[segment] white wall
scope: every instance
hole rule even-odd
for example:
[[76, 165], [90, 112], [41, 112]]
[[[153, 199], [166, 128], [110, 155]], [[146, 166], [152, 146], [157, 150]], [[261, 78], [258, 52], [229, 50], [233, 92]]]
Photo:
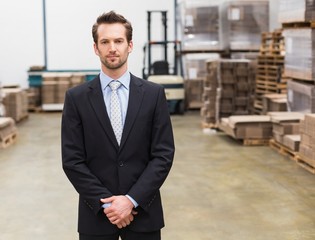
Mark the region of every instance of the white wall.
[[[142, 76], [143, 46], [147, 39], [147, 10], [168, 10], [168, 15], [169, 39], [174, 39], [174, 1], [170, 0], [135, 0], [131, 1], [127, 0], [122, 0], [118, 3], [114, 0], [96, 0], [92, 1], [80, 0], [46, 0], [47, 38], [47, 66], [49, 70], [72, 69], [99, 69], [99, 61], [93, 50], [93, 42], [91, 32], [91, 28], [97, 17], [104, 12], [114, 10], [129, 19], [133, 25], [134, 31], [133, 39], [134, 41], [134, 50], [131, 54], [129, 60], [129, 69], [138, 76]], [[19, 84], [23, 87], [28, 87], [27, 72], [30, 66], [37, 65], [44, 65], [43, 28], [42, 0], [14, 1], [7, 1], [0, 1], [0, 24], [1, 38], [0, 51], [1, 55], [0, 62], [0, 82], [3, 84]], [[154, 29], [155, 34], [153, 37], [160, 37], [160, 18], [156, 19], [152, 22]]]

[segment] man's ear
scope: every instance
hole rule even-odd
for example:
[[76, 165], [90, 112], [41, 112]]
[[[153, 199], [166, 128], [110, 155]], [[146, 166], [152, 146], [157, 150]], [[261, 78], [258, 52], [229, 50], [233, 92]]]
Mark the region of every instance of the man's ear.
[[128, 45], [129, 45], [128, 48], [128, 53], [131, 53], [133, 49], [133, 41], [131, 40]]
[[95, 54], [99, 56], [99, 51], [96, 43], [93, 44]]

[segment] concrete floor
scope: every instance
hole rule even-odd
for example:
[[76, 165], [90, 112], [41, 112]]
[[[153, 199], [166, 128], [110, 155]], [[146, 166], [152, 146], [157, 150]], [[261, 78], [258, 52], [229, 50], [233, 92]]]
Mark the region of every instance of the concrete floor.
[[[163, 240], [274, 240], [308, 240], [315, 239], [315, 175], [309, 173], [287, 158], [280, 155], [268, 147], [245, 147], [221, 133], [203, 132], [200, 126], [200, 119], [198, 111], [179, 116], [172, 116], [177, 149], [174, 165], [169, 177], [162, 189], [162, 193], [165, 212], [166, 226], [162, 232]], [[26, 120], [18, 125], [19, 131], [18, 141], [8, 148], [0, 150], [0, 240], [68, 240], [77, 239], [76, 227], [77, 209], [77, 195], [62, 171], [60, 155], [60, 113], [34, 113]]]

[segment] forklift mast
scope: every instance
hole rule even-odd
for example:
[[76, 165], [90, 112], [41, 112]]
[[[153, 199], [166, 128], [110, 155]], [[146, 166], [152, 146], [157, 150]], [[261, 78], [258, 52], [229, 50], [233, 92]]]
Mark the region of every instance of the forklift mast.
[[[148, 40], [143, 49], [144, 50], [143, 73], [143, 78], [146, 79], [151, 75], [178, 75], [178, 64], [180, 68], [180, 75], [183, 76], [183, 72], [182, 63], [180, 55], [181, 51], [181, 42], [176, 40], [174, 41], [168, 41], [167, 30], [167, 11], [155, 11], [147, 11]], [[151, 32], [151, 28], [152, 16], [153, 13], [157, 13], [161, 14], [162, 25], [163, 29], [163, 33], [162, 40], [156, 41], [152, 40]], [[152, 45], [158, 45], [162, 47], [163, 53], [163, 59], [152, 63]], [[168, 60], [168, 45], [173, 44], [174, 50], [174, 60], [173, 71], [170, 71], [170, 68]], [[146, 61], [146, 56], [148, 57], [147, 62]]]

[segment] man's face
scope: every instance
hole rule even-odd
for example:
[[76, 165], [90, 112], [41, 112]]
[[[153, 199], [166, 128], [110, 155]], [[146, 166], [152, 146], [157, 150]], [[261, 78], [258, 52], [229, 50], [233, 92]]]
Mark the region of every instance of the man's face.
[[109, 70], [114, 70], [123, 68], [127, 69], [127, 63], [128, 55], [132, 50], [133, 45], [131, 40], [128, 44], [126, 37], [126, 32], [125, 28], [122, 24], [118, 23], [112, 24], [101, 24], [98, 28], [98, 41], [96, 45], [94, 42], [94, 48], [95, 52], [100, 58], [102, 65]]

